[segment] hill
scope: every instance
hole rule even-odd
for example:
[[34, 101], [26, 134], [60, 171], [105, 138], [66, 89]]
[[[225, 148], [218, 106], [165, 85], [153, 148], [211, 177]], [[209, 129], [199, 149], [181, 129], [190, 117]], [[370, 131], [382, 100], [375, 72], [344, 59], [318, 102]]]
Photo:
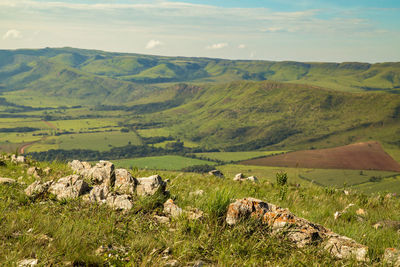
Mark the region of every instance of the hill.
[[366, 170], [379, 170], [400, 172], [400, 164], [394, 160], [386, 153], [378, 142], [368, 142], [364, 143], [358, 143], [345, 146], [327, 149], [322, 149], [292, 152], [286, 154], [251, 160], [241, 162], [241, 164], [250, 165], [273, 166], [291, 167], [310, 168], [343, 169]]

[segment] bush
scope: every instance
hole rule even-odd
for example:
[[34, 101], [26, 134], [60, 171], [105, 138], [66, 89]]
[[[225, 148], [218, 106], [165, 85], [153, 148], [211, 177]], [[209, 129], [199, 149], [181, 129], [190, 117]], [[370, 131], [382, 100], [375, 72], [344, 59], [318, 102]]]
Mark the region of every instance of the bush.
[[202, 173], [206, 173], [210, 172], [210, 171], [215, 169], [215, 167], [207, 164], [203, 165], [195, 165], [183, 168], [181, 171], [188, 172]]

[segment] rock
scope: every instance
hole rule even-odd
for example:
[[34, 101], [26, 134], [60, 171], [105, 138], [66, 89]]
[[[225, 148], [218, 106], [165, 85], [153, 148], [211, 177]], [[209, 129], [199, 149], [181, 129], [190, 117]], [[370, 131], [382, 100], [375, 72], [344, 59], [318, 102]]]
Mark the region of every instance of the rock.
[[191, 192], [188, 194], [191, 196], [201, 196], [205, 193], [204, 192], [203, 190], [195, 190], [197, 191]]
[[206, 264], [202, 261], [200, 260], [196, 262], [195, 262], [193, 266], [191, 267], [201, 267], [205, 265]]
[[11, 158], [11, 162], [16, 163], [25, 163], [26, 161], [26, 160], [24, 156], [20, 156], [12, 155]]
[[18, 267], [22, 267], [35, 266], [38, 264], [38, 259], [25, 259], [18, 262]]
[[49, 189], [49, 192], [55, 195], [56, 195], [57, 199], [61, 200], [62, 199], [69, 199], [76, 198], [80, 196], [89, 191], [89, 187], [87, 183], [83, 180], [81, 179], [79, 175], [71, 175], [66, 177], [60, 178], [57, 182], [52, 184]]
[[118, 210], [128, 210], [132, 209], [133, 205], [131, 198], [129, 195], [112, 195], [114, 196], [109, 196], [106, 200], [107, 205], [108, 205], [112, 208]]
[[12, 184], [17, 182], [13, 179], [9, 178], [4, 178], [0, 177], [0, 184]]
[[350, 192], [347, 190], [343, 190], [343, 193], [346, 195], [350, 195]]
[[357, 215], [362, 216], [366, 216], [366, 211], [365, 210], [360, 208], [360, 210], [359, 208], [356, 212]]
[[125, 169], [116, 169], [115, 172], [115, 185], [114, 187], [116, 192], [122, 194], [134, 194], [137, 184], [138, 183], [136, 179], [132, 177], [132, 175]]
[[137, 178], [138, 184], [136, 188], [136, 191], [137, 195], [141, 196], [145, 196], [154, 195], [156, 192], [165, 193], [166, 184], [159, 175], [154, 175], [149, 177]]
[[50, 175], [51, 171], [52, 171], [50, 167], [46, 167], [43, 171], [44, 174], [49, 175]]
[[168, 224], [170, 221], [171, 220], [167, 217], [166, 216], [162, 216], [154, 215], [154, 217], [159, 223]]
[[36, 178], [40, 178], [41, 169], [37, 167], [31, 167], [27, 170], [27, 174], [32, 176]]
[[381, 228], [390, 228], [394, 230], [399, 230], [400, 228], [400, 221], [386, 220], [385, 220], [377, 222], [375, 225], [372, 226], [376, 229]]
[[204, 216], [204, 215], [203, 211], [200, 210], [196, 208], [193, 208], [191, 209], [187, 211], [186, 211], [188, 218], [188, 219], [193, 220], [198, 220], [203, 218]]
[[359, 261], [368, 261], [368, 247], [360, 244], [347, 237], [333, 234], [327, 240], [325, 244], [324, 249], [328, 251], [335, 257], [341, 259], [349, 259], [353, 257]]
[[35, 181], [35, 182], [28, 186], [25, 190], [26, 195], [27, 195], [30, 197], [36, 198], [41, 196], [45, 194], [49, 189], [49, 188], [53, 183], [53, 181], [49, 181], [45, 183], [44, 183], [40, 181]]
[[364, 261], [368, 260], [367, 256], [368, 252], [368, 247], [362, 245], [347, 237], [341, 236], [336, 234], [320, 225], [310, 222], [303, 218], [298, 217], [293, 214], [287, 209], [283, 209], [275, 205], [267, 203], [257, 199], [251, 198], [239, 199], [229, 205], [226, 220], [229, 225], [235, 224], [241, 220], [248, 218], [252, 218], [260, 221], [264, 224], [271, 228], [273, 234], [284, 234], [288, 240], [292, 242], [298, 247], [303, 247], [310, 244], [325, 242], [324, 248], [330, 252], [334, 256], [338, 258], [348, 258], [355, 257], [357, 260]]
[[218, 170], [213, 170], [209, 172], [209, 175], [215, 176], [221, 178], [225, 177], [224, 176], [223, 173]]
[[75, 173], [79, 174], [83, 176], [89, 176], [91, 168], [92, 168], [91, 164], [87, 162], [82, 162], [78, 160], [72, 160], [74, 161], [67, 163], [74, 172]]
[[246, 178], [248, 179], [246, 180], [251, 181], [255, 183], [258, 183], [258, 180], [256, 176], [251, 176]]
[[176, 218], [182, 215], [183, 214], [183, 210], [176, 205], [172, 199], [168, 199], [164, 204], [164, 213], [168, 216], [173, 217], [171, 218]]
[[237, 173], [233, 179], [235, 181], [241, 181], [244, 177], [245, 176], [241, 173], [238, 173], [238, 175]]
[[108, 186], [114, 186], [115, 182], [115, 175], [114, 164], [108, 161], [100, 161], [92, 168], [91, 168], [88, 176], [91, 178], [93, 182], [99, 184], [103, 184], [103, 183]]
[[95, 186], [94, 186], [88, 195], [85, 195], [88, 201], [92, 202], [101, 203], [105, 203], [110, 193], [109, 187], [105, 185], [97, 185]]
[[388, 264], [395, 267], [399, 267], [400, 265], [400, 250], [393, 248], [387, 248], [384, 253], [383, 259], [384, 263]]
[[167, 266], [170, 267], [175, 267], [180, 266], [179, 262], [176, 260], [171, 260], [167, 262], [166, 262], [164, 266], [167, 267]]

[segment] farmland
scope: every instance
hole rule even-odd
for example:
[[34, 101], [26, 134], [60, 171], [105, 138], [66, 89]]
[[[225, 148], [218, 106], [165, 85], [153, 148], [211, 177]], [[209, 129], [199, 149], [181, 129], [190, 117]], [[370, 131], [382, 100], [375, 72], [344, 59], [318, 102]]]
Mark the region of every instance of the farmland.
[[240, 152], [217, 152], [199, 153], [193, 154], [197, 157], [206, 158], [214, 160], [217, 160], [225, 162], [232, 162], [239, 161], [256, 158], [258, 157], [276, 155], [281, 154], [286, 152], [288, 151], [242, 151]]

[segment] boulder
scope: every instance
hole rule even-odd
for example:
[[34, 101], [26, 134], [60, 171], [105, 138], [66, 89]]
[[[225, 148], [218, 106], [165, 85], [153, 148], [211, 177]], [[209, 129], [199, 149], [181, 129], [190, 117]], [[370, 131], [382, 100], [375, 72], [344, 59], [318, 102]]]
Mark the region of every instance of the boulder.
[[138, 181], [125, 169], [116, 169], [115, 172], [115, 183], [114, 187], [116, 192], [122, 194], [134, 194]]
[[136, 189], [136, 191], [137, 195], [142, 196], [146, 196], [153, 195], [157, 192], [165, 193], [166, 184], [159, 175], [154, 175], [149, 177], [137, 178], [138, 183]]
[[241, 173], [238, 173], [238, 175], [237, 173], [233, 179], [235, 181], [241, 181], [244, 177], [245, 176]]
[[90, 174], [90, 170], [92, 167], [90, 163], [86, 162], [82, 162], [78, 160], [73, 160], [73, 161], [68, 163], [68, 164], [70, 167], [74, 172], [74, 173], [79, 174], [83, 176], [87, 176]]
[[99, 161], [94, 167], [90, 169], [88, 177], [90, 177], [94, 183], [101, 184], [105, 183], [104, 184], [108, 186], [114, 186], [115, 182], [115, 175], [114, 164], [108, 161]]
[[283, 209], [275, 205], [267, 203], [257, 199], [250, 198], [239, 199], [229, 205], [226, 220], [229, 225], [235, 224], [241, 220], [252, 218], [258, 220], [269, 227], [273, 234], [284, 234], [288, 240], [292, 242], [298, 247], [303, 247], [307, 245], [325, 242], [324, 249], [328, 250], [332, 255], [338, 258], [355, 258], [360, 261], [364, 261], [368, 260], [367, 256], [368, 252], [368, 247], [362, 245], [347, 237], [336, 234], [320, 225], [308, 221], [308, 220], [296, 216], [286, 209]]
[[23, 156], [17, 156], [13, 154], [11, 157], [11, 162], [16, 163], [24, 163], [26, 162], [26, 158]]
[[20, 267], [25, 267], [36, 266], [38, 263], [38, 259], [26, 259], [19, 261], [17, 266]]
[[32, 176], [36, 178], [40, 178], [40, 174], [42, 171], [40, 168], [36, 167], [31, 167], [27, 170], [27, 174]]
[[328, 251], [332, 255], [337, 258], [342, 259], [347, 259], [354, 258], [359, 261], [366, 261], [368, 258], [368, 247], [360, 244], [353, 240], [347, 237], [338, 235], [330, 232], [327, 236], [327, 241], [325, 242], [324, 249]]
[[399, 267], [400, 265], [400, 250], [393, 248], [387, 248], [384, 253], [383, 259], [384, 263], [391, 265], [389, 266]]
[[76, 198], [82, 195], [88, 191], [89, 191], [89, 187], [87, 183], [78, 175], [69, 175], [71, 176], [64, 177], [58, 180], [57, 182], [52, 184], [49, 189], [49, 192], [55, 195], [56, 195], [57, 199], [69, 199]]
[[127, 195], [111, 195], [113, 196], [109, 196], [106, 200], [107, 205], [114, 209], [119, 210], [128, 210], [132, 209], [133, 205], [131, 198], [131, 196]]
[[183, 214], [183, 210], [176, 205], [172, 199], [168, 199], [164, 204], [164, 213], [168, 216], [173, 217], [171, 218], [176, 218], [182, 215]]
[[45, 194], [49, 189], [49, 188], [53, 183], [53, 181], [43, 182], [39, 181], [35, 181], [35, 182], [28, 186], [25, 190], [26, 195], [27, 195], [30, 197], [36, 198], [41, 196]]
[[209, 172], [209, 175], [215, 176], [221, 178], [225, 177], [224, 176], [223, 173], [218, 170], [213, 170]]
[[0, 177], [0, 184], [12, 184], [17, 182], [15, 180], [10, 178], [6, 178]]
[[249, 176], [251, 177], [247, 177], [246, 180], [256, 183], [258, 183], [258, 178], [255, 176]]
[[105, 185], [98, 185], [94, 186], [88, 195], [85, 195], [86, 199], [87, 200], [91, 202], [101, 203], [105, 203], [110, 193], [109, 187]]

